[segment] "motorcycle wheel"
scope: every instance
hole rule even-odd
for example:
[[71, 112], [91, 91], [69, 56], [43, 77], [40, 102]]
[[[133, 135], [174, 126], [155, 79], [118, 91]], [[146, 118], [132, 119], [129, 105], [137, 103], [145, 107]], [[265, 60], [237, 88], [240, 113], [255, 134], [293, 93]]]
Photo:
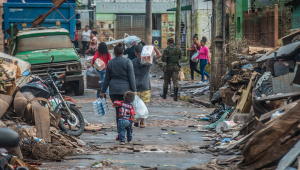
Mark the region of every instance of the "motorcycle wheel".
[[[69, 109], [76, 118], [75, 122], [73, 121], [72, 123], [76, 123], [76, 125], [75, 127], [70, 125], [70, 123], [68, 119], [64, 116], [66, 114], [62, 114], [63, 110], [61, 109], [58, 111], [61, 116], [61, 120], [59, 122], [59, 126], [60, 130], [61, 130], [67, 134], [74, 136], [79, 136], [83, 133], [85, 126], [85, 124], [84, 119], [82, 114], [74, 105], [70, 105]], [[69, 127], [71, 126], [71, 128]]]

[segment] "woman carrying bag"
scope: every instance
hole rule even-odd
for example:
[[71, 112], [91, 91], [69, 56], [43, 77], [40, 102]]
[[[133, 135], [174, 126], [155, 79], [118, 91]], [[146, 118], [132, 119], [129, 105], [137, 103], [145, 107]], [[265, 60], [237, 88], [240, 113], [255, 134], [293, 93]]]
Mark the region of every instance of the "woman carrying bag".
[[[210, 78], [209, 74], [206, 72], [204, 70], [207, 64], [210, 64], [209, 51], [208, 47], [206, 46], [207, 38], [204, 36], [203, 36], [201, 41], [200, 44], [201, 42], [201, 47], [199, 51], [198, 50], [198, 55], [192, 60], [195, 61], [200, 60], [200, 67], [201, 77], [201, 81], [204, 82], [204, 75], [208, 77], [209, 78]], [[209, 82], [209, 80], [206, 81]]]
[[[101, 88], [102, 90], [104, 82], [106, 73], [106, 68], [108, 64], [108, 63], [111, 59], [111, 55], [108, 51], [107, 46], [104, 42], [101, 42], [98, 47], [98, 51], [95, 54], [93, 60], [93, 66], [94, 66], [96, 59], [99, 58], [105, 63], [105, 66], [103, 70], [100, 70], [102, 71], [96, 69], [98, 73], [101, 76], [102, 84]], [[101, 90], [99, 90], [97, 92], [97, 98], [101, 97], [100, 96], [100, 94]], [[106, 95], [108, 92], [108, 90], [106, 90]]]
[[200, 74], [201, 74], [200, 70], [197, 69], [197, 67], [199, 60], [193, 61], [193, 56], [194, 58], [198, 55], [198, 51], [199, 51], [201, 47], [199, 43], [198, 42], [198, 36], [196, 33], [193, 38], [193, 43], [194, 43], [192, 47], [190, 49], [188, 48], [186, 49], [190, 51], [190, 62], [191, 78], [191, 82], [194, 83], [194, 71], [195, 71]]

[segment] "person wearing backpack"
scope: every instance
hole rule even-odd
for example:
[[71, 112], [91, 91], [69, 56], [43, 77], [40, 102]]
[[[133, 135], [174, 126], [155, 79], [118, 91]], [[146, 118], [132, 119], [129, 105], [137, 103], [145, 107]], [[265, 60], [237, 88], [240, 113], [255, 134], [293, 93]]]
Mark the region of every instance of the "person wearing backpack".
[[[104, 42], [101, 42], [98, 47], [98, 49], [95, 54], [93, 60], [93, 66], [97, 58], [99, 58], [105, 63], [105, 67], [104, 69], [100, 71], [96, 69], [100, 76], [101, 76], [102, 84], [101, 88], [102, 90], [105, 78], [107, 65], [108, 63], [111, 59], [111, 55], [108, 51], [107, 46]], [[98, 90], [97, 93], [97, 98], [101, 97], [100, 96], [100, 94], [101, 90]], [[106, 90], [106, 95], [108, 92], [108, 90]]]

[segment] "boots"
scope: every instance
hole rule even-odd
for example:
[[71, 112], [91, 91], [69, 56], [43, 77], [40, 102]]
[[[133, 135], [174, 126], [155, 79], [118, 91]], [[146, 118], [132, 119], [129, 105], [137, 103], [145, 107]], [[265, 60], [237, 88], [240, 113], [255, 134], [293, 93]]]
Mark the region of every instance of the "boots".
[[163, 88], [163, 93], [159, 95], [164, 99], [168, 98], [167, 97], [167, 94], [168, 88]]
[[178, 93], [178, 87], [175, 87], [174, 90], [174, 101], [177, 101]]

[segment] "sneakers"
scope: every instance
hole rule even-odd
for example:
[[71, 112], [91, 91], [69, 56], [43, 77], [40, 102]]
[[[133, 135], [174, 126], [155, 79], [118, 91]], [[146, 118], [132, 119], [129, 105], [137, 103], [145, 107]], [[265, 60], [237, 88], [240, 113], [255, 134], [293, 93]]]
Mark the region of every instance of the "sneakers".
[[120, 142], [120, 145], [125, 145], [125, 142]]
[[129, 144], [133, 143], [131, 142], [133, 141], [128, 141]]

